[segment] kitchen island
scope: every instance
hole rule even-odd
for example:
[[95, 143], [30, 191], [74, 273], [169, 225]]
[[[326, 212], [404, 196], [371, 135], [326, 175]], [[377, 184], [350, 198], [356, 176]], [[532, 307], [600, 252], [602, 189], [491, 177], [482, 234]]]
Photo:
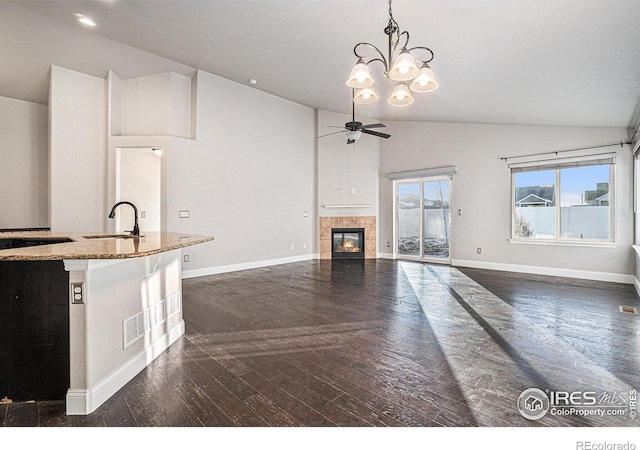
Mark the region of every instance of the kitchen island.
[[182, 311], [181, 248], [213, 241], [213, 237], [173, 233], [143, 232], [141, 236], [94, 233], [13, 232], [0, 234], [0, 383], [0, 397], [17, 401], [66, 400], [67, 414], [89, 414], [121, 388], [182, 335], [185, 330]]

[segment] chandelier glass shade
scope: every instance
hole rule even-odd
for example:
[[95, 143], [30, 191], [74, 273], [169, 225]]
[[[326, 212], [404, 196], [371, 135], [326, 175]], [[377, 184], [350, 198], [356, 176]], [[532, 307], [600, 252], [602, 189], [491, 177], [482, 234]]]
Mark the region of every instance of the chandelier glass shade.
[[398, 83], [393, 90], [391, 95], [388, 101], [391, 105], [396, 106], [407, 106], [411, 104], [414, 100], [412, 96], [409, 88], [403, 83]]
[[[408, 48], [409, 40], [409, 33], [400, 29], [392, 14], [391, 0], [389, 0], [389, 22], [384, 32], [388, 37], [388, 51], [386, 55], [374, 45], [366, 42], [360, 42], [354, 48], [354, 53], [358, 59], [352, 70], [346, 84], [354, 89], [353, 102], [360, 104], [367, 104], [375, 102], [378, 98], [373, 87], [374, 81], [368, 66], [371, 62], [378, 61], [384, 65], [384, 74], [387, 79], [399, 82], [393, 90], [388, 102], [395, 106], [405, 106], [414, 102], [411, 92], [422, 93], [431, 92], [439, 86], [429, 65], [435, 55], [428, 47], [416, 47]], [[425, 55], [426, 59], [417, 59], [412, 53], [419, 55]], [[369, 57], [362, 52], [368, 50]]]
[[357, 89], [354, 96], [354, 101], [359, 104], [369, 104], [374, 102], [378, 100], [378, 96], [375, 91], [373, 86]]
[[435, 79], [433, 72], [427, 63], [424, 63], [420, 69], [418, 74], [410, 85], [410, 89], [415, 92], [423, 93], [430, 92], [438, 88], [438, 84]]
[[359, 59], [355, 66], [353, 68], [350, 75], [347, 85], [353, 88], [363, 88], [371, 86], [375, 83], [372, 77], [369, 69], [362, 59]]

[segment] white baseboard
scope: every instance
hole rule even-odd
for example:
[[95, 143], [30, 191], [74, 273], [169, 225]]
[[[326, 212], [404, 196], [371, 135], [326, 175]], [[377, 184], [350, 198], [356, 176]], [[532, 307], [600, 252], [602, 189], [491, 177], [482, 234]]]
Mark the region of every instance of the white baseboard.
[[183, 270], [182, 275], [183, 280], [184, 279], [219, 274], [239, 271], [267, 267], [276, 265], [285, 264], [305, 261], [319, 259], [319, 254], [306, 254], [297, 256], [250, 262], [228, 265], [189, 270]]
[[130, 359], [116, 370], [89, 389], [69, 389], [66, 398], [66, 414], [71, 415], [86, 415], [93, 412], [144, 369], [147, 365], [168, 348], [181, 336], [185, 333], [185, 324], [182, 320], [165, 334]]
[[394, 255], [391, 253], [377, 253], [377, 258], [386, 259], [394, 259]]
[[640, 297], [640, 280], [635, 276], [633, 276], [633, 283], [637, 293]]
[[[599, 281], [612, 282], [628, 284], [634, 284], [634, 275], [614, 273], [580, 270], [548, 267], [521, 265], [498, 263], [479, 261], [452, 259], [451, 265], [454, 266], [484, 269], [543, 275]], [[640, 289], [640, 282], [636, 285], [636, 289]]]

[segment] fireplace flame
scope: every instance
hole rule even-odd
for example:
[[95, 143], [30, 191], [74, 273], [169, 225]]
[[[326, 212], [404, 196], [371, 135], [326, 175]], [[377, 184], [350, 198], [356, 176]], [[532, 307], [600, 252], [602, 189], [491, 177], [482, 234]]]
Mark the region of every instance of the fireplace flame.
[[343, 245], [339, 247], [338, 251], [341, 252], [360, 252], [362, 251], [360, 247], [356, 247], [353, 240], [346, 240]]

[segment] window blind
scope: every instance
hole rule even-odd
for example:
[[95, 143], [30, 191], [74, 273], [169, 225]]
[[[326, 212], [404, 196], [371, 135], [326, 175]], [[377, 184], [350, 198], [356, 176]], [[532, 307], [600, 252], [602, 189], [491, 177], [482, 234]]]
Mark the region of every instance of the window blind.
[[457, 166], [447, 166], [445, 167], [433, 168], [402, 172], [389, 173], [386, 175], [389, 180], [393, 181], [437, 176], [454, 175], [457, 171]]
[[538, 161], [534, 161], [510, 164], [509, 167], [513, 172], [524, 172], [550, 170], [597, 165], [615, 164], [615, 153], [610, 154], [606, 154], [578, 157], [558, 158], [550, 160]]

